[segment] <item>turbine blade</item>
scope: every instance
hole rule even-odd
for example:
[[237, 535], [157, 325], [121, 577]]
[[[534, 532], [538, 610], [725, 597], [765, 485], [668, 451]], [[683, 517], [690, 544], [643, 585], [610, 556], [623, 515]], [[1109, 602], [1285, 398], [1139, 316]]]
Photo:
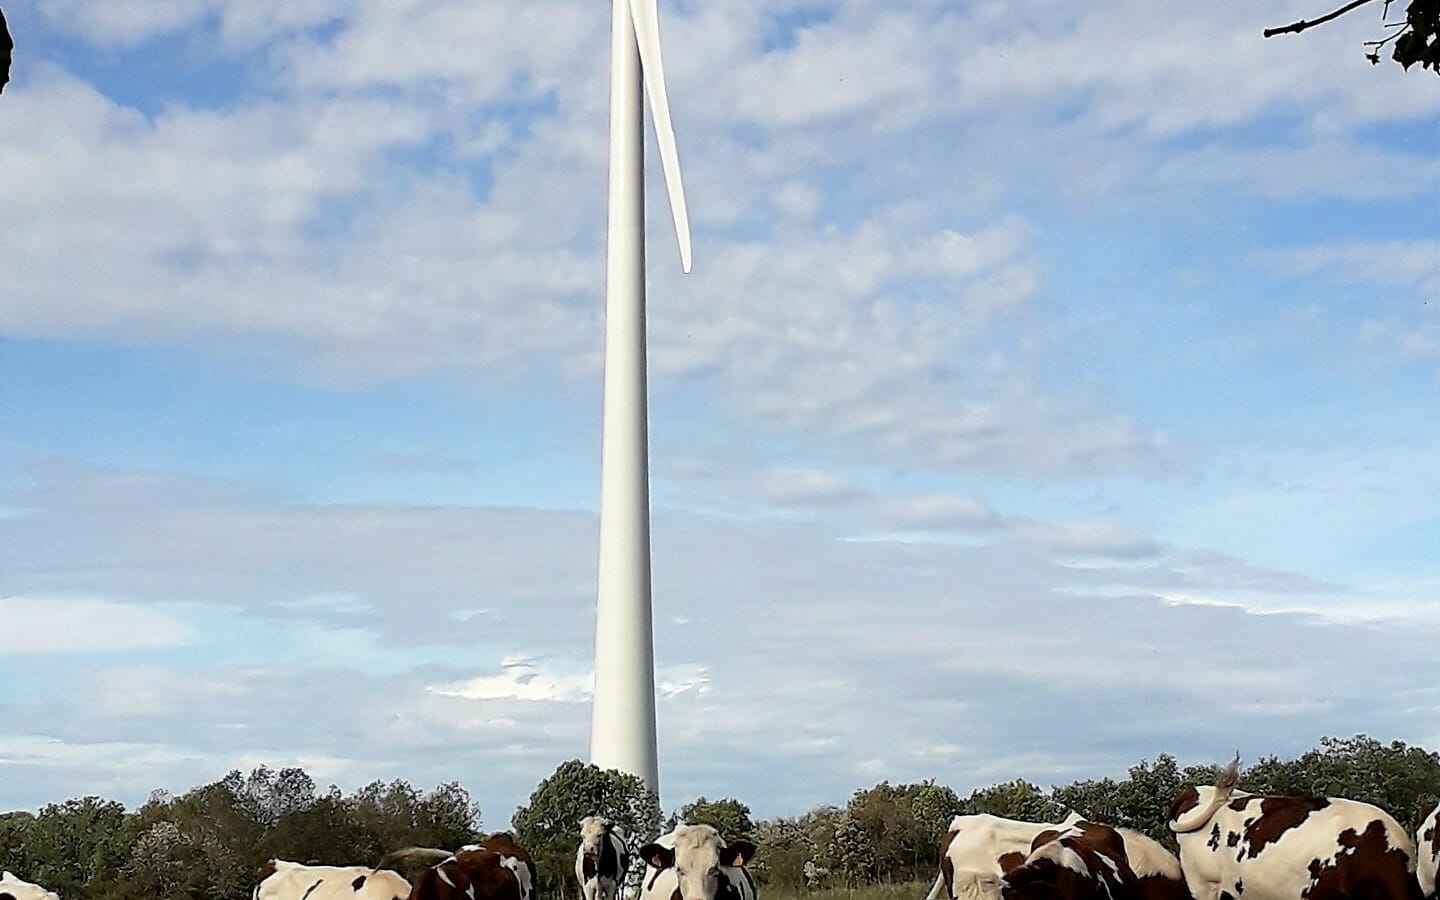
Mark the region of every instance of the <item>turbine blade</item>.
[[627, 0], [637, 38], [645, 88], [655, 127], [660, 157], [678, 240], [683, 272], [691, 272], [691, 239], [676, 141], [671, 120], [663, 68], [658, 21], [657, 0]]

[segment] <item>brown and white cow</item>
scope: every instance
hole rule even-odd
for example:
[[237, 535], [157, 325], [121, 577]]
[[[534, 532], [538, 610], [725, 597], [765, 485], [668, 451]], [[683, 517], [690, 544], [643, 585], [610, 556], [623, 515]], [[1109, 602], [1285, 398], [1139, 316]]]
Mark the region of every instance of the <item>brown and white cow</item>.
[[314, 866], [272, 858], [261, 870], [257, 884], [252, 893], [253, 900], [405, 900], [411, 889], [411, 883], [393, 871], [362, 866]]
[[708, 825], [680, 825], [672, 832], [641, 848], [638, 855], [646, 864], [639, 900], [757, 900], [756, 882], [745, 865], [754, 855], [757, 846], [744, 839], [727, 843], [716, 829]]
[[580, 821], [581, 842], [576, 854], [575, 873], [582, 890], [582, 900], [615, 900], [623, 885], [630, 863], [629, 851], [620, 828], [608, 818], [601, 816], [587, 816]]
[[1190, 894], [1183, 879], [1178, 860], [1157, 842], [1140, 833], [1091, 822], [1078, 822], [1063, 830], [1043, 832], [1035, 838], [1031, 852], [1021, 864], [1007, 873], [1002, 882], [1002, 897], [1006, 900], [1189, 900]]
[[0, 900], [61, 900], [57, 894], [31, 882], [24, 881], [9, 871], [4, 871], [0, 876]]
[[1003, 875], [1019, 865], [1031, 851], [1035, 838], [1043, 832], [1059, 830], [1081, 820], [1073, 813], [1060, 823], [1037, 823], [1008, 819], [988, 814], [956, 815], [939, 845], [939, 873], [925, 900], [999, 900]]
[[410, 859], [437, 859], [441, 862], [421, 872], [414, 880], [408, 900], [533, 900], [537, 878], [536, 866], [528, 851], [517, 844], [509, 832], [499, 832], [476, 844], [466, 845], [453, 852], [436, 848], [411, 847], [389, 853], [377, 865], [383, 866]]
[[1190, 787], [1177, 798], [1169, 812], [1169, 826], [1178, 838], [1183, 874], [1196, 900], [1420, 900], [1421, 894], [1415, 871], [1413, 844], [1403, 828], [1388, 814], [1372, 805], [1344, 799], [1254, 795], [1237, 790], [1238, 759], [1226, 768], [1213, 786]]
[[432, 867], [424, 870], [415, 877], [408, 900], [527, 900], [530, 894], [528, 887], [522, 894], [522, 882], [529, 883], [529, 871], [520, 860], [471, 844]]
[[1437, 803], [1425, 818], [1416, 833], [1417, 865], [1418, 880], [1423, 894], [1432, 900], [1440, 897], [1440, 874], [1436, 874], [1440, 867], [1440, 803]]

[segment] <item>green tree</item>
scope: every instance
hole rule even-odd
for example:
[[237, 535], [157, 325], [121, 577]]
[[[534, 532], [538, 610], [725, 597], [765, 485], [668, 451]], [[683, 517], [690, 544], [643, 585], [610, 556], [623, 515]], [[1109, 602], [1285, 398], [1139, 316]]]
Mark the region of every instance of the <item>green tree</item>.
[[947, 786], [936, 784], [932, 779], [921, 783], [904, 786], [910, 798], [912, 813], [922, 843], [926, 848], [928, 863], [934, 864], [933, 855], [940, 839], [947, 831], [952, 818], [963, 811], [964, 807], [954, 790]]
[[792, 892], [805, 886], [805, 864], [813, 860], [816, 844], [800, 818], [781, 818], [761, 821], [754, 828], [753, 839], [757, 845], [757, 854], [749, 867], [761, 884], [770, 885]]
[[1022, 778], [973, 792], [964, 802], [964, 812], [968, 814], [986, 813], [1007, 818], [1036, 822], [1055, 821], [1064, 816], [1066, 811], [1037, 787]]
[[27, 872], [33, 869], [30, 852], [32, 838], [31, 831], [36, 817], [32, 813], [21, 811], [0, 814], [0, 871], [9, 870], [17, 872]]
[[728, 841], [744, 838], [752, 840], [755, 827], [752, 821], [750, 807], [732, 797], [712, 801], [703, 796], [683, 806], [665, 823], [668, 830], [681, 823], [711, 825]]
[[1391, 813], [1402, 824], [1413, 830], [1440, 791], [1440, 754], [1394, 740], [1388, 745], [1362, 734], [1347, 738], [1324, 737], [1320, 746], [1287, 763], [1273, 756], [1263, 758], [1242, 773], [1240, 787], [1255, 792], [1340, 797], [1371, 803]]
[[81, 899], [100, 896], [98, 890], [128, 858], [130, 834], [123, 804], [94, 796], [44, 806], [25, 831], [26, 879], [42, 884], [65, 897]]
[[518, 808], [512, 819], [517, 841], [531, 852], [538, 867], [541, 893], [574, 894], [565, 887], [573, 876], [573, 861], [579, 839], [579, 821], [587, 815], [604, 815], [622, 827], [632, 847], [637, 847], [658, 835], [661, 815], [657, 796], [636, 776], [611, 769], [607, 770], [574, 759], [561, 764], [551, 775], [539, 783], [526, 804]]

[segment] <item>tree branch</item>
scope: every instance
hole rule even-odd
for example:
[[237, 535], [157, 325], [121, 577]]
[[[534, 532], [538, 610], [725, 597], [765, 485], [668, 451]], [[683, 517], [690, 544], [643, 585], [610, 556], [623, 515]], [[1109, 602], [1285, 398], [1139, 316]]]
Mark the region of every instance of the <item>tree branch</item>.
[[1284, 27], [1265, 29], [1262, 35], [1266, 38], [1285, 33], [1298, 33], [1307, 29], [1330, 21], [1372, 1], [1373, 0], [1351, 0], [1353, 1], [1340, 8], [1313, 21], [1301, 20]]

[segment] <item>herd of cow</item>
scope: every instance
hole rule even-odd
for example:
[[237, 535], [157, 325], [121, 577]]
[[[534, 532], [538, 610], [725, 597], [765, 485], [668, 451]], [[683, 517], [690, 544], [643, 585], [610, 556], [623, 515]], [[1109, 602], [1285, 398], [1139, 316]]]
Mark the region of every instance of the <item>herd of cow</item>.
[[[984, 814], [955, 816], [939, 848], [939, 874], [926, 900], [1436, 900], [1440, 847], [1440, 803], [1427, 814], [1413, 840], [1389, 814], [1374, 806], [1352, 800], [1253, 795], [1236, 789], [1237, 763], [1232, 763], [1213, 784], [1185, 790], [1172, 805], [1167, 820], [1179, 843], [1179, 858], [1145, 834], [1072, 817], [1058, 823], [1029, 823]], [[532, 900], [538, 875], [531, 856], [504, 832], [454, 851], [412, 847], [389, 854], [375, 866], [318, 866], [272, 859], [261, 872], [251, 900]], [[757, 900], [757, 887], [746, 865], [757, 849], [749, 840], [726, 841], [708, 825], [683, 825], [637, 850], [644, 867], [637, 900]], [[621, 830], [604, 817], [590, 816], [581, 821], [574, 869], [584, 900], [620, 900], [632, 857]], [[6, 872], [0, 878], [0, 900], [59, 900], [57, 895]], [[436, 862], [410, 881], [386, 867], [414, 858]]]

